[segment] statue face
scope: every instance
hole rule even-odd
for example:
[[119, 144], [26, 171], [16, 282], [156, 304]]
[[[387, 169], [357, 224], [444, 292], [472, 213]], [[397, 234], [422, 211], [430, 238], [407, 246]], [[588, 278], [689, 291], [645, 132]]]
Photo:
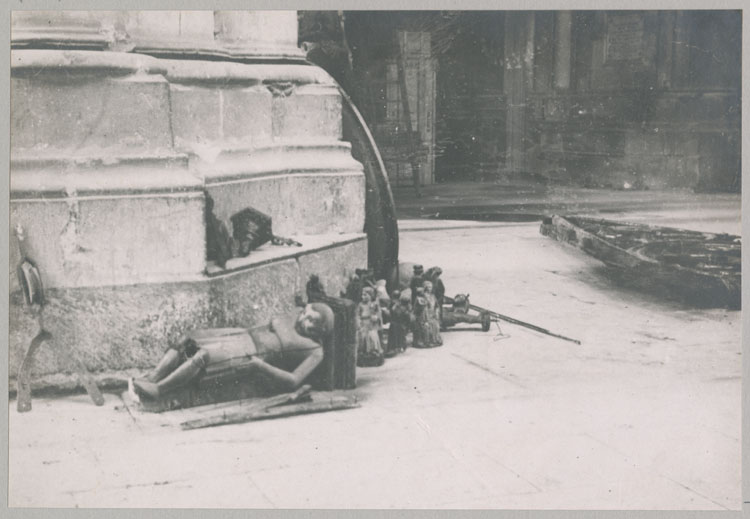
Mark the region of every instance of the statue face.
[[323, 315], [313, 310], [311, 306], [307, 305], [299, 315], [295, 324], [295, 328], [300, 335], [311, 338], [317, 338], [321, 335], [323, 326]]

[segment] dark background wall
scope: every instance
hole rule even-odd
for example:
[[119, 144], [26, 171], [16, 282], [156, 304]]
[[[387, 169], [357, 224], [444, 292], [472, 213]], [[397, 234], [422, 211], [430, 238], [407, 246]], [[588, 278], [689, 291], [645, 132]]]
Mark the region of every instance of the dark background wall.
[[[421, 183], [522, 178], [535, 181], [617, 189], [682, 188], [711, 191], [740, 191], [741, 11], [567, 11], [328, 12], [300, 12], [300, 42], [309, 42], [308, 58], [327, 69], [354, 98], [374, 132], [394, 184], [411, 183], [411, 158], [417, 157]], [[406, 86], [418, 149], [414, 149], [407, 134], [396, 66], [400, 54], [404, 59]]]
[[[529, 97], [530, 154], [535, 172], [551, 181], [566, 181], [595, 187], [634, 188], [691, 187], [701, 190], [738, 191], [740, 187], [740, 102], [741, 18], [737, 12], [696, 11], [572, 12], [570, 82], [568, 89], [554, 85], [555, 55], [560, 46], [544, 44], [538, 31], [533, 93]], [[550, 20], [536, 14], [537, 22], [542, 21], [543, 34], [549, 33]]]

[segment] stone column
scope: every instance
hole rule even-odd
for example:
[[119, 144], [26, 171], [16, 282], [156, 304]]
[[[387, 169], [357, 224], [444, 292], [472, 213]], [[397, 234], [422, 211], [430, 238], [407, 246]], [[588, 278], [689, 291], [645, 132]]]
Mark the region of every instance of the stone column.
[[565, 91], [570, 88], [571, 74], [571, 36], [572, 18], [571, 11], [557, 11], [555, 19], [556, 30], [555, 45], [555, 89]]
[[[365, 183], [361, 165], [352, 158], [349, 144], [342, 141], [341, 99], [335, 83], [321, 68], [299, 64], [303, 54], [296, 46], [296, 12], [131, 11], [30, 13], [16, 11], [12, 18], [10, 224], [24, 226], [27, 254], [40, 269], [46, 295], [45, 326], [57, 341], [67, 341], [91, 370], [117, 378], [126, 371], [151, 367], [166, 347], [192, 328], [210, 326], [254, 326], [294, 307], [294, 293], [302, 293], [309, 274], [318, 273], [330, 294], [340, 293], [353, 269], [367, 265], [367, 243], [363, 232]], [[206, 259], [205, 194], [215, 199], [214, 214], [229, 224], [229, 216], [249, 206], [271, 215], [275, 234], [296, 237], [304, 248], [270, 247], [229, 261], [224, 270]], [[10, 248], [10, 372], [13, 377], [36, 326], [25, 309], [15, 269], [21, 257], [13, 239]], [[48, 352], [38, 358], [36, 381], [71, 380], [59, 374], [67, 368]]]
[[108, 46], [114, 37], [112, 27], [105, 19], [95, 16], [91, 11], [14, 11], [12, 15], [12, 28], [11, 39], [14, 48], [28, 48], [55, 47], [73, 49], [94, 49], [99, 50]]
[[298, 23], [296, 11], [215, 11], [214, 16], [214, 31], [218, 44], [236, 57], [262, 57], [268, 59], [293, 58], [304, 58], [304, 53], [298, 46]]
[[534, 42], [534, 13], [518, 12], [507, 12], [505, 20], [505, 59], [504, 88], [508, 105], [506, 121], [506, 137], [507, 141], [506, 170], [510, 173], [523, 173], [527, 172], [526, 159], [526, 152], [528, 145], [527, 110], [527, 96], [531, 94], [533, 82]]

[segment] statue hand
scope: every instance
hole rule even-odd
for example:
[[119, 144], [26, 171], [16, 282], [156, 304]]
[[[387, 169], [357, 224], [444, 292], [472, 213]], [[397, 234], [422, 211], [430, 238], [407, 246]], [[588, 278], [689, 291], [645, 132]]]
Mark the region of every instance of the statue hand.
[[265, 364], [263, 360], [258, 357], [254, 356], [252, 356], [248, 364], [251, 369], [254, 369], [259, 367], [264, 364]]

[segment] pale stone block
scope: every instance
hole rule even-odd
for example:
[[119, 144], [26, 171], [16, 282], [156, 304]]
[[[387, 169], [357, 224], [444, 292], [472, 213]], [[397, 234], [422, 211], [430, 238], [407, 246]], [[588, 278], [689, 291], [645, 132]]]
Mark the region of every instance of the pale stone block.
[[294, 310], [294, 295], [300, 292], [298, 281], [298, 267], [296, 259], [285, 259], [212, 279], [213, 290], [217, 293], [217, 304], [222, 308], [223, 319], [227, 326], [249, 327], [267, 324], [273, 316], [287, 313]]
[[106, 29], [107, 21], [104, 17], [98, 16], [96, 11], [77, 11], [73, 10], [57, 11], [22, 11], [16, 10], [11, 12], [11, 42], [15, 47], [24, 46], [33, 47], [52, 43], [56, 45], [63, 45], [79, 48], [102, 48], [112, 41], [112, 33]]
[[171, 147], [172, 139], [169, 118], [169, 95], [167, 82], [158, 76], [130, 76], [122, 79], [98, 78], [83, 74], [68, 75], [62, 70], [45, 75], [43, 79], [13, 78], [11, 88], [11, 149], [33, 148], [45, 153], [55, 148], [73, 154], [84, 154], [89, 150], [100, 150], [104, 148], [127, 150], [167, 149]]
[[364, 177], [358, 174], [314, 174], [310, 175], [294, 175], [290, 177], [291, 207], [290, 220], [295, 223], [304, 222], [305, 234], [344, 233], [362, 232], [364, 227], [365, 187]]
[[[54, 353], [54, 342], [61, 342], [68, 345], [91, 371], [116, 371], [132, 369], [146, 370], [154, 366], [170, 344], [175, 344], [189, 331], [199, 327], [222, 326], [221, 317], [211, 305], [209, 284], [204, 281], [189, 283], [158, 283], [131, 285], [116, 287], [94, 287], [47, 290], [44, 314], [45, 328], [51, 333], [53, 342], [42, 346], [35, 360], [33, 373], [37, 376], [58, 374], [70, 370], [64, 359]], [[35, 331], [34, 325], [16, 293], [10, 306], [10, 374], [15, 375], [22, 359], [24, 350]]]
[[218, 89], [195, 86], [174, 85], [170, 85], [171, 93], [171, 104], [172, 130], [174, 134], [175, 145], [179, 148], [187, 148], [196, 143], [208, 143], [218, 141], [222, 135], [222, 120], [221, 93]]
[[192, 40], [199, 39], [209, 41], [214, 38], [214, 18], [211, 12], [203, 11], [180, 11], [179, 16], [180, 36]]
[[222, 110], [223, 134], [225, 141], [232, 143], [241, 143], [250, 146], [258, 142], [269, 142], [272, 137], [272, 94], [264, 87], [252, 87], [250, 88], [234, 88], [222, 90]]
[[218, 43], [225, 47], [236, 49], [244, 48], [250, 51], [261, 48], [274, 48], [281, 49], [286, 48], [297, 49], [298, 24], [296, 11], [215, 11], [214, 17], [215, 23], [214, 31]]
[[202, 195], [196, 193], [183, 195], [115, 196], [12, 200], [11, 205], [10, 226], [20, 223], [24, 228], [28, 244], [28, 253], [40, 269], [45, 288], [120, 285], [142, 282], [175, 280], [198, 276], [205, 269], [205, 252], [204, 201]]
[[232, 215], [246, 207], [252, 207], [272, 216], [274, 232], [280, 235], [294, 235], [362, 232], [364, 225], [364, 208], [365, 180], [360, 172], [343, 172], [334, 174], [306, 173], [273, 175], [206, 186], [208, 191], [215, 201], [215, 214], [230, 226], [229, 220]]
[[273, 136], [278, 139], [299, 138], [326, 138], [342, 139], [341, 97], [336, 88], [331, 86], [311, 85], [297, 87], [290, 95], [279, 95], [274, 97], [273, 104]]

